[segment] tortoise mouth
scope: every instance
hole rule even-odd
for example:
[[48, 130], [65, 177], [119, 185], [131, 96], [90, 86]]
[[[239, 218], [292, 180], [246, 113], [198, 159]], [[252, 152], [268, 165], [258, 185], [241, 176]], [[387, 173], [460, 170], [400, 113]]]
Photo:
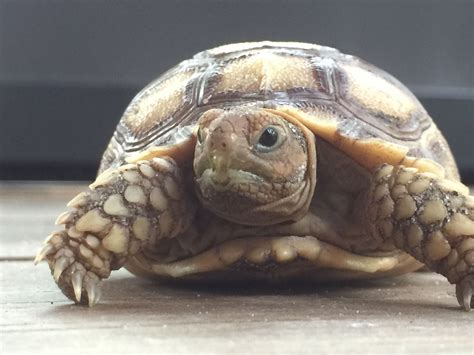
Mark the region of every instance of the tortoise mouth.
[[142, 270], [150, 271], [157, 275], [178, 278], [191, 275], [219, 271], [241, 271], [243, 265], [250, 271], [269, 273], [269, 265], [284, 267], [304, 260], [315, 268], [327, 269], [346, 270], [372, 274], [390, 271], [400, 263], [401, 253], [384, 256], [363, 256], [352, 253], [335, 246], [319, 240], [311, 236], [300, 237], [295, 235], [288, 237], [248, 237], [229, 240], [222, 243], [198, 254], [178, 261], [163, 263], [152, 263], [144, 256], [137, 255], [132, 259]]
[[208, 167], [196, 180], [201, 189], [203, 196], [210, 197], [215, 193], [231, 191], [231, 192], [238, 193], [240, 189], [238, 188], [244, 185], [246, 186], [252, 184], [262, 184], [266, 181], [260, 176], [251, 172], [242, 170], [231, 169], [227, 169], [225, 178], [220, 177], [218, 173]]

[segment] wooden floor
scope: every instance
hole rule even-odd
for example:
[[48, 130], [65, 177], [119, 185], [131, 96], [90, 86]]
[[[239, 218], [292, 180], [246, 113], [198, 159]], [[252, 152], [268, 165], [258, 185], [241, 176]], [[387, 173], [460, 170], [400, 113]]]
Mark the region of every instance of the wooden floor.
[[460, 310], [454, 296], [454, 288], [441, 277], [431, 273], [417, 273], [386, 280], [340, 285], [261, 287], [197, 287], [170, 285], [162, 285], [134, 277], [126, 271], [116, 272], [104, 285], [102, 302], [92, 309], [72, 305], [56, 287], [45, 264], [33, 267], [32, 258], [45, 236], [51, 232], [56, 215], [64, 210], [65, 203], [76, 193], [83, 189], [85, 185], [27, 184], [4, 184], [0, 184], [0, 307], [0, 354], [18, 353], [126, 353], [189, 354], [319, 354], [349, 353], [354, 354], [388, 353], [453, 354], [474, 354], [474, 312], [467, 313]]

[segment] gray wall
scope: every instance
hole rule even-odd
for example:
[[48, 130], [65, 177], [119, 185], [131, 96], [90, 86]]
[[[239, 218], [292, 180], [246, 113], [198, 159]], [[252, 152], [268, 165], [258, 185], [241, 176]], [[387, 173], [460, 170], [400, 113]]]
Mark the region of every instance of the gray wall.
[[473, 64], [474, 2], [454, 0], [367, 0], [313, 1], [295, 0], [261, 1], [239, 0], [118, 1], [114, 0], [88, 1], [0, 0], [0, 178], [90, 179], [106, 144], [121, 113], [137, 90], [169, 67], [201, 50], [225, 43], [260, 39], [305, 41], [334, 46], [345, 52], [357, 55], [389, 71], [410, 87], [421, 100], [443, 130], [451, 144], [466, 179], [473, 179], [474, 167], [472, 136], [474, 129], [474, 75]]

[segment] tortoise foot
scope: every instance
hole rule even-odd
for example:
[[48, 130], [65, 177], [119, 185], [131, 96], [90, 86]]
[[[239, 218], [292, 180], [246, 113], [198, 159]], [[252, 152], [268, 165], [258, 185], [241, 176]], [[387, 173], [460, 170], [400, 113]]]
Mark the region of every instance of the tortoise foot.
[[53, 234], [46, 240], [44, 245], [37, 255], [35, 261], [35, 265], [46, 258], [49, 265], [52, 275], [58, 286], [66, 296], [77, 303], [83, 304], [87, 304], [91, 307], [95, 305], [99, 300], [101, 295], [100, 283], [102, 279], [108, 277], [110, 273], [110, 267], [97, 268], [97, 260], [95, 266], [80, 260], [84, 258], [79, 255], [81, 248], [75, 248], [74, 240], [72, 244], [66, 231], [62, 231]]
[[370, 234], [382, 240], [391, 240], [395, 246], [405, 251], [418, 260], [424, 263], [432, 270], [446, 276], [449, 282], [456, 285], [456, 293], [459, 304], [468, 312], [474, 305], [472, 298], [474, 287], [474, 196], [469, 195], [469, 189], [465, 186], [458, 182], [444, 179], [430, 173], [425, 173], [410, 167], [384, 165], [377, 172], [374, 179], [375, 183], [370, 195], [366, 209], [366, 215], [370, 221], [366, 224], [372, 227]]
[[105, 172], [98, 176], [95, 182], [89, 186], [90, 190], [79, 194], [68, 203], [71, 210], [63, 213], [57, 219], [56, 224], [64, 226], [63, 230], [50, 235], [37, 255], [35, 263], [46, 259], [54, 279], [64, 294], [73, 301], [91, 306], [97, 303], [100, 297], [100, 281], [109, 277], [112, 270], [118, 269], [126, 263], [128, 258], [144, 248], [159, 242], [162, 238], [172, 238], [185, 229], [190, 219], [189, 205], [184, 202], [185, 191], [182, 187], [180, 170], [172, 158], [156, 158], [149, 161], [140, 161], [135, 164], [128, 164]]

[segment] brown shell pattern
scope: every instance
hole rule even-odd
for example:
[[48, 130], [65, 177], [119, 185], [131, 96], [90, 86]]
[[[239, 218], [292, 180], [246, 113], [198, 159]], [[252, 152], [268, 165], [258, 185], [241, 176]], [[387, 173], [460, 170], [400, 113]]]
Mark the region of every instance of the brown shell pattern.
[[226, 45], [196, 54], [193, 58], [182, 62], [145, 87], [132, 101], [124, 113], [111, 140], [102, 160], [101, 169], [122, 164], [125, 158], [150, 146], [159, 146], [176, 143], [191, 133], [194, 125], [202, 113], [211, 108], [244, 105], [277, 109], [283, 106], [291, 106], [311, 115], [314, 119], [335, 122], [341, 135], [357, 139], [377, 138], [408, 147], [410, 156], [431, 158], [446, 168], [446, 177], [458, 179], [455, 163], [445, 140], [422, 106], [410, 91], [392, 76], [380, 69], [356, 57], [343, 54], [332, 48], [304, 43], [256, 42]]

